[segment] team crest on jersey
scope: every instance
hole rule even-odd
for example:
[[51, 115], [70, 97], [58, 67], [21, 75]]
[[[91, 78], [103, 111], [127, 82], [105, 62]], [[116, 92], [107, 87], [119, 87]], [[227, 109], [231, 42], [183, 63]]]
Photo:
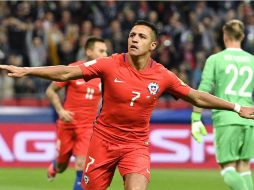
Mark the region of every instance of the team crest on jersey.
[[84, 180], [85, 184], [88, 184], [89, 182], [89, 177], [86, 175], [84, 175]]
[[148, 86], [148, 90], [150, 94], [155, 95], [159, 90], [159, 85], [157, 83], [153, 82], [151, 82]]

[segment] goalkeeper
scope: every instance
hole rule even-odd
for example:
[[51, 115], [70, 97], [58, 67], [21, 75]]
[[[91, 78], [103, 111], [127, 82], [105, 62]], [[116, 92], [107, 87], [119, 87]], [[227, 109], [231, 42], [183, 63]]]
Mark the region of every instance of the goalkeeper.
[[[254, 56], [241, 49], [241, 43], [244, 37], [244, 26], [242, 22], [238, 20], [232, 20], [223, 25], [223, 38], [226, 49], [209, 57], [206, 62], [202, 75], [202, 79], [198, 90], [209, 92], [213, 92], [215, 96], [219, 97], [228, 101], [236, 103], [234, 108], [237, 113], [241, 110], [240, 105], [248, 106], [253, 105], [252, 94], [254, 87]], [[221, 174], [224, 179], [225, 184], [232, 190], [253, 190], [253, 185], [250, 166], [250, 160], [254, 155], [254, 124], [253, 120], [241, 118], [235, 112], [220, 110], [212, 110], [212, 117], [215, 137], [214, 142], [216, 150], [216, 160], [221, 168]], [[198, 143], [202, 143], [202, 136], [207, 134], [206, 130], [201, 121], [201, 115], [202, 109], [195, 107], [194, 106], [192, 114], [192, 135]]]

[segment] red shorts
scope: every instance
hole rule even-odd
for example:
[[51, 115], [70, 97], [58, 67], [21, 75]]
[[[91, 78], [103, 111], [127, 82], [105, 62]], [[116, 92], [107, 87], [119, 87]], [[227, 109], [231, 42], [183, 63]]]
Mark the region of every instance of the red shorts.
[[86, 156], [88, 149], [89, 144], [93, 130], [93, 128], [68, 128], [64, 128], [58, 127], [57, 130], [57, 159], [56, 159], [58, 163], [64, 163], [69, 161], [69, 160], [72, 155], [77, 156], [82, 156], [86, 157]]
[[117, 165], [121, 176], [131, 173], [136, 173], [144, 175], [150, 181], [150, 164], [149, 145], [141, 144], [118, 144], [110, 142], [104, 140], [95, 133], [93, 133], [90, 143], [85, 166], [82, 178], [82, 185], [85, 190], [105, 190], [110, 184], [115, 170]]

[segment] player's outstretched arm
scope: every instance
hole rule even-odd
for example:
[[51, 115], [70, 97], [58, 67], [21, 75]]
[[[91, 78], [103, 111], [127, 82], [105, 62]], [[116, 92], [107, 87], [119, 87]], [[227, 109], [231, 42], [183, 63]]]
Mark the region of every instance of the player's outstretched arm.
[[5, 70], [8, 72], [8, 76], [13, 77], [21, 77], [31, 75], [29, 76], [34, 76], [46, 79], [57, 81], [64, 81], [81, 78], [83, 77], [81, 69], [77, 66], [65, 66], [61, 65], [57, 66], [34, 67], [18, 67], [11, 65], [0, 65], [0, 70]]
[[254, 119], [254, 106], [249, 107], [243, 106], [238, 105], [240, 104], [236, 104], [229, 102], [217, 97], [205, 92], [200, 91], [193, 89], [191, 89], [187, 96], [181, 98], [189, 102], [195, 106], [202, 108], [213, 109], [226, 110], [238, 112], [238, 114], [242, 117], [250, 119]]

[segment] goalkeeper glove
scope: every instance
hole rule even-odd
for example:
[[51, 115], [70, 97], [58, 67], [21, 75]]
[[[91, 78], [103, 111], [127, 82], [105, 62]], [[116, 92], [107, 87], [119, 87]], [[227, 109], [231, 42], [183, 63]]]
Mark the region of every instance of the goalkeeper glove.
[[202, 136], [206, 136], [207, 134], [207, 133], [206, 129], [201, 120], [201, 113], [196, 112], [192, 112], [191, 119], [191, 132], [193, 137], [198, 143], [202, 143], [203, 139]]

